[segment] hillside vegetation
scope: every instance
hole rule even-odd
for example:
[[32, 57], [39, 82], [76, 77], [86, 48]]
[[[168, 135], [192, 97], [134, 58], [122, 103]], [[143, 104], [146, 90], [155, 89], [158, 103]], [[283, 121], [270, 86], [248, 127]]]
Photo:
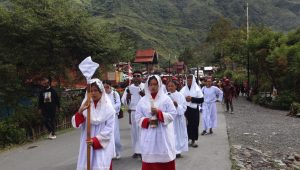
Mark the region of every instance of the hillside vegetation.
[[[246, 26], [245, 0], [92, 0], [91, 12], [95, 17], [95, 21], [101, 23], [109, 23], [117, 31], [129, 33], [132, 38], [136, 41], [139, 48], [148, 48], [152, 47], [157, 49], [159, 53], [164, 56], [173, 55], [177, 55], [186, 47], [197, 46], [206, 39], [207, 34], [210, 30], [211, 26], [221, 17], [227, 18], [232, 22], [235, 27]], [[296, 28], [300, 25], [300, 1], [296, 0], [249, 0], [249, 9], [250, 25], [268, 26], [277, 31], [289, 31]]]

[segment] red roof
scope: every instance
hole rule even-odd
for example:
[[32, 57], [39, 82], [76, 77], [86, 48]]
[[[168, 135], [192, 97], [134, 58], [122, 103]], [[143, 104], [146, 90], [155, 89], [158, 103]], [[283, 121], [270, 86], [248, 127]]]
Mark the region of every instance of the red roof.
[[134, 61], [136, 63], [150, 63], [157, 62], [157, 55], [155, 50], [153, 49], [148, 49], [146, 50], [137, 50], [136, 53], [136, 57]]
[[145, 50], [137, 50], [136, 52], [136, 56], [140, 56], [143, 57], [148, 56], [152, 56], [153, 57], [155, 53], [155, 50], [153, 49], [149, 49]]

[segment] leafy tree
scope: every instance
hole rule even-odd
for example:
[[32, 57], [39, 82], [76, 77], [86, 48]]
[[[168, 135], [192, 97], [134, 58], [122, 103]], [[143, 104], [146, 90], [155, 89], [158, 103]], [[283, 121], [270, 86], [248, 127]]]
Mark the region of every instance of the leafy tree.
[[[77, 68], [80, 61], [88, 56], [92, 56], [95, 61], [103, 65], [107, 65], [124, 59], [128, 60], [134, 56], [134, 44], [129, 38], [126, 33], [115, 33], [106, 25], [95, 23], [90, 15], [88, 10], [90, 6], [87, 1], [64, 0], [16, 0], [0, 3], [0, 75], [1, 79], [0, 84], [0, 112], [4, 106], [13, 109], [13, 115], [11, 119], [14, 119], [19, 127], [27, 129], [36, 122], [34, 99], [30, 84], [32, 80], [42, 76], [50, 76], [59, 82], [68, 78], [67, 74], [72, 69]], [[23, 101], [32, 101], [28, 104], [22, 104]]]
[[[289, 33], [286, 37], [285, 35], [281, 40], [281, 42], [280, 46], [276, 47], [266, 59], [269, 65], [270, 65], [271, 73], [273, 77], [276, 77], [275, 82], [277, 88], [279, 93], [283, 91], [289, 90], [295, 98], [299, 98], [300, 94], [300, 93], [298, 86], [296, 85], [300, 83], [300, 77], [299, 79], [300, 73], [300, 37], [300, 29], [297, 30], [297, 31]], [[298, 36], [298, 41], [297, 39]]]
[[178, 59], [180, 61], [184, 61], [185, 64], [189, 66], [195, 66], [196, 63], [197, 65], [197, 62], [195, 62], [195, 58], [194, 53], [191, 48], [185, 48], [184, 51], [181, 52]]
[[[251, 29], [251, 35], [249, 39], [249, 43], [248, 45], [250, 56], [250, 68], [255, 77], [253, 88], [255, 94], [259, 91], [260, 83], [261, 85], [261, 81], [266, 75], [269, 79], [267, 80], [271, 81], [276, 87], [275, 81], [275, 77], [273, 76], [269, 66], [267, 62], [266, 63], [266, 59], [270, 53], [270, 52], [280, 44], [279, 40], [282, 35], [279, 33], [274, 32], [267, 28], [259, 27]], [[273, 86], [270, 86], [270, 91], [272, 87]]]

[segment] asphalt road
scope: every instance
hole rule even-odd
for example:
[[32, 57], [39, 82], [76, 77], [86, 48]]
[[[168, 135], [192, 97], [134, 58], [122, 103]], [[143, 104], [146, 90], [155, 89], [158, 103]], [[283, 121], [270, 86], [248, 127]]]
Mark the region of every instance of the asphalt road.
[[[79, 130], [72, 130], [65, 133], [59, 134], [55, 140], [42, 140], [28, 144], [0, 153], [0, 169], [3, 170], [72, 170], [76, 169], [76, 164], [77, 160], [80, 134]], [[227, 170], [231, 169], [230, 152], [226, 127], [226, 121], [220, 105], [218, 105], [219, 112], [218, 117], [218, 126], [213, 135], [205, 136], [200, 136], [198, 141], [199, 147], [197, 148], [189, 148], [189, 151], [182, 154], [183, 158], [176, 159], [176, 170]], [[132, 153], [130, 137], [130, 128], [128, 124], [128, 115], [124, 115], [126, 116], [120, 120], [121, 124], [121, 138], [123, 146], [122, 158], [118, 160], [113, 160], [113, 170], [141, 170], [141, 160], [131, 158]]]

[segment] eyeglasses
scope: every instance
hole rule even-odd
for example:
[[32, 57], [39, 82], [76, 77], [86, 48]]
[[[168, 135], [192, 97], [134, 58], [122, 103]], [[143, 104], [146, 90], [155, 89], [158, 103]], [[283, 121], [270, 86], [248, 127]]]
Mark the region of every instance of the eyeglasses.
[[141, 75], [133, 75], [133, 77], [141, 77]]

